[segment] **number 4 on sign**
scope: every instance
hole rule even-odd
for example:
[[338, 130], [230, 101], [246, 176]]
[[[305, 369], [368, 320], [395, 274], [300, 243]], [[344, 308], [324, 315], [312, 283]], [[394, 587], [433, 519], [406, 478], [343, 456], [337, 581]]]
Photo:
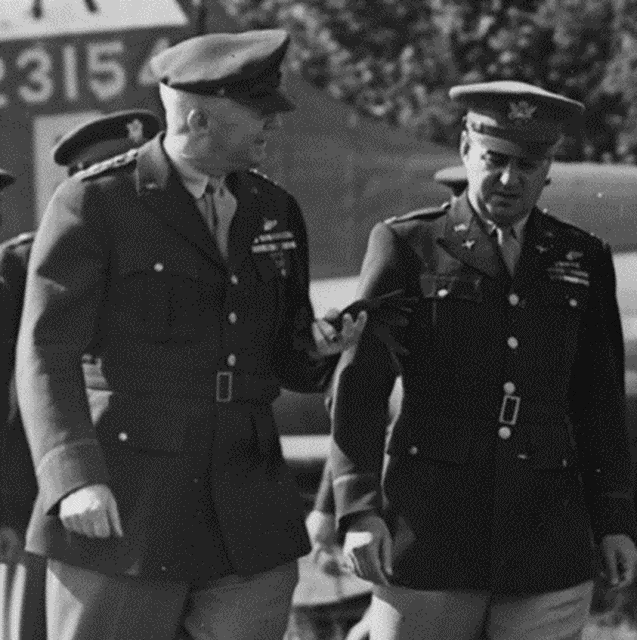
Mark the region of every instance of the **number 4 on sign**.
[[170, 40], [166, 37], [162, 37], [157, 40], [153, 46], [150, 52], [139, 71], [137, 78], [138, 84], [141, 86], [149, 86], [157, 83], [157, 79], [152, 72], [149, 63], [151, 59], [170, 47]]

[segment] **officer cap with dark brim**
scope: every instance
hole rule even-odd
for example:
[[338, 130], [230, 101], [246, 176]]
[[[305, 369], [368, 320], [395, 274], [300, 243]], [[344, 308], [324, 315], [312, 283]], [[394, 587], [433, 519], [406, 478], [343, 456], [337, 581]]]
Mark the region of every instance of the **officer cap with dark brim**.
[[53, 149], [53, 159], [56, 164], [78, 170], [137, 147], [154, 137], [162, 128], [161, 120], [149, 110], [127, 110], [115, 112], [91, 120], [79, 126], [64, 136]]
[[14, 175], [4, 169], [0, 169], [0, 191], [1, 191], [15, 183], [16, 179]]
[[217, 33], [190, 38], [164, 51], [151, 59], [150, 66], [158, 81], [174, 89], [211, 97], [225, 97], [267, 113], [291, 111], [295, 106], [280, 90], [282, 75], [281, 66], [290, 42], [288, 33], [283, 30], [258, 30], [239, 33]]
[[466, 106], [465, 127], [468, 133], [491, 151], [520, 156], [550, 157], [558, 148], [563, 136], [564, 126], [572, 123], [582, 116], [585, 108], [582, 103], [523, 82], [505, 81], [495, 81], [455, 86], [450, 89], [448, 97]]

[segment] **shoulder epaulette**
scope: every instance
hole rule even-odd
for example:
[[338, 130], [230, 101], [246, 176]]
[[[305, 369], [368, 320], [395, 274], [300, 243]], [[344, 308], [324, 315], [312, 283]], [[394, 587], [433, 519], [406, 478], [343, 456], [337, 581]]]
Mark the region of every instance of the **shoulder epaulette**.
[[407, 222], [417, 220], [434, 220], [445, 214], [451, 205], [450, 201], [434, 207], [428, 207], [412, 211], [402, 215], [391, 217], [385, 220], [385, 223], [390, 224], [395, 224], [403, 222]]
[[547, 209], [542, 209], [541, 213], [544, 217], [549, 219], [554, 225], [569, 233], [570, 237], [574, 236], [584, 240], [587, 239], [594, 240], [598, 242], [603, 242], [600, 238], [593, 233], [586, 230], [572, 223], [557, 217], [549, 213]]
[[270, 177], [263, 173], [253, 168], [249, 169], [250, 174], [257, 177], [266, 182], [280, 189], [286, 190], [280, 184]]
[[114, 156], [103, 161], [96, 163], [85, 169], [77, 172], [77, 176], [82, 180], [102, 174], [111, 170], [118, 169], [128, 165], [135, 161], [138, 153], [138, 148], [134, 148], [122, 154]]
[[27, 244], [32, 242], [35, 236], [35, 231], [22, 233], [8, 240], [0, 246], [12, 247], [12, 248]]

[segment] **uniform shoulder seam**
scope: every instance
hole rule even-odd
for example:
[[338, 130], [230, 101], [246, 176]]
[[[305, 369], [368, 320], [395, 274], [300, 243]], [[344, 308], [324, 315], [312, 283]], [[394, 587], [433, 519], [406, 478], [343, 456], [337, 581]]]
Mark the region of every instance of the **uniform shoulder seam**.
[[451, 205], [450, 201], [437, 206], [421, 208], [401, 215], [391, 217], [383, 221], [387, 224], [394, 224], [418, 220], [434, 220], [445, 214]]
[[554, 224], [570, 232], [575, 236], [591, 240], [604, 244], [603, 240], [595, 234], [572, 223], [557, 217], [549, 213], [548, 210], [541, 210], [541, 215], [549, 219]]
[[96, 163], [85, 169], [77, 172], [77, 175], [80, 180], [83, 180], [100, 175], [109, 171], [121, 168], [129, 165], [136, 160], [138, 153], [138, 148], [133, 148], [126, 152], [112, 157], [100, 162]]
[[32, 232], [24, 232], [15, 237], [11, 238], [0, 244], [0, 248], [13, 248], [25, 244], [32, 242], [36, 232], [30, 231]]
[[253, 168], [248, 170], [249, 174], [274, 187], [278, 190], [282, 191], [288, 194], [288, 191], [279, 183], [275, 180], [269, 176]]

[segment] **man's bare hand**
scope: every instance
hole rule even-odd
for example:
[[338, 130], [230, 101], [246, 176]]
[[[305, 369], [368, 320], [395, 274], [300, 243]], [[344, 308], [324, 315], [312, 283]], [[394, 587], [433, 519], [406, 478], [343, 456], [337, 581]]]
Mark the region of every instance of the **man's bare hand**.
[[313, 562], [317, 563], [321, 553], [331, 555], [335, 554], [336, 549], [336, 531], [335, 516], [315, 510], [313, 510], [307, 516], [305, 523], [312, 547], [311, 558]]
[[60, 504], [60, 512], [59, 516], [65, 528], [72, 532], [92, 538], [107, 538], [113, 535], [120, 537], [124, 535], [116, 502], [114, 497], [109, 487], [102, 484], [86, 486], [72, 493], [63, 499]]
[[391, 562], [392, 558], [392, 543], [389, 531], [383, 519], [374, 513], [370, 513], [362, 516], [351, 525], [346, 533], [343, 551], [347, 565], [358, 577], [376, 584], [389, 585], [387, 576], [392, 574]]
[[634, 580], [637, 561], [637, 549], [634, 543], [628, 536], [621, 534], [615, 535], [608, 535], [603, 538], [601, 545], [601, 549], [604, 561], [606, 578], [613, 587], [619, 589], [629, 586]]
[[6, 526], [2, 526], [0, 529], [0, 560], [11, 563], [16, 561], [24, 545], [21, 537], [13, 528]]
[[313, 322], [312, 329], [314, 339], [318, 353], [322, 356], [329, 356], [338, 354], [355, 345], [362, 334], [367, 322], [367, 311], [360, 311], [355, 322], [350, 314], [344, 314], [342, 318], [342, 326], [340, 331], [337, 331], [329, 321], [330, 316], [333, 318], [339, 315], [338, 310], [329, 310], [326, 315], [326, 319], [318, 319]]

